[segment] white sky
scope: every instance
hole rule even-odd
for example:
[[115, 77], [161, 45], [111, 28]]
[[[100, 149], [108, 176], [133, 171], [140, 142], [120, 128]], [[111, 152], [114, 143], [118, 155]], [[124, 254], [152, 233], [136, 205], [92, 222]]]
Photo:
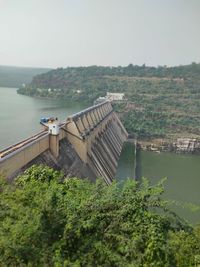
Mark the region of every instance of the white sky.
[[0, 0], [0, 65], [30, 66], [41, 67], [58, 67], [77, 66], [100, 65], [113, 65], [113, 66], [133, 64], [160, 65], [173, 65], [188, 64], [193, 61], [200, 62], [200, 0]]

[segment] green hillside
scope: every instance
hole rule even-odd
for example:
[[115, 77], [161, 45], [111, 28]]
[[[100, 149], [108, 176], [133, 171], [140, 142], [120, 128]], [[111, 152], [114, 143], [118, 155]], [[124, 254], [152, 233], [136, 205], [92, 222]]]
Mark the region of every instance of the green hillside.
[[36, 68], [20, 67], [4, 66], [0, 66], [0, 87], [21, 87], [23, 83], [24, 84], [27, 84], [31, 82], [33, 77], [36, 75], [49, 71], [51, 69], [43, 68]]
[[116, 111], [120, 112], [121, 118], [130, 133], [136, 133], [141, 138], [152, 138], [184, 136], [189, 137], [195, 137], [200, 135], [200, 128], [199, 124], [200, 118], [199, 112], [200, 104], [200, 64], [193, 63], [189, 65], [173, 67], [149, 67], [144, 65], [140, 66], [130, 64], [125, 67], [105, 67], [97, 66], [70, 68], [52, 70], [46, 73], [35, 76], [30, 84], [25, 88], [19, 89], [18, 93], [34, 96], [69, 99], [75, 101], [80, 101], [92, 104], [95, 99], [100, 96], [104, 96], [108, 92], [123, 92], [128, 102], [120, 105], [115, 106]]

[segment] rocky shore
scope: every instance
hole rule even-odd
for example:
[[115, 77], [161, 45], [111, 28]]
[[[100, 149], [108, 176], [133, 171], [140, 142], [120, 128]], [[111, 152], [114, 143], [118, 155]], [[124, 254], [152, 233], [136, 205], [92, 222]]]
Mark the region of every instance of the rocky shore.
[[200, 154], [200, 139], [194, 138], [179, 138], [177, 139], [172, 141], [172, 140], [161, 139], [147, 140], [146, 141], [142, 140], [138, 140], [138, 147], [143, 150], [149, 151], [153, 151], [157, 153], [164, 152], [184, 153]]

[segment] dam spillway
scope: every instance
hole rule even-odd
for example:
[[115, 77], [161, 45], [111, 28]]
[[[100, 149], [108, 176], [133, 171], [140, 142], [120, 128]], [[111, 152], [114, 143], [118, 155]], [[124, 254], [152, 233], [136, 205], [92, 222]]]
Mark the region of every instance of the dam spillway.
[[0, 152], [0, 172], [8, 178], [13, 177], [30, 166], [35, 163], [39, 164], [42, 163], [64, 171], [66, 176], [74, 176], [87, 177], [94, 180], [97, 177], [103, 177], [106, 183], [110, 184], [114, 178], [117, 169], [118, 161], [124, 141], [126, 141], [128, 134], [114, 111], [113, 111], [111, 103], [107, 101], [79, 112], [67, 118], [66, 121], [59, 125], [60, 129], [59, 134], [53, 135], [44, 131], [15, 145], [1, 151]]

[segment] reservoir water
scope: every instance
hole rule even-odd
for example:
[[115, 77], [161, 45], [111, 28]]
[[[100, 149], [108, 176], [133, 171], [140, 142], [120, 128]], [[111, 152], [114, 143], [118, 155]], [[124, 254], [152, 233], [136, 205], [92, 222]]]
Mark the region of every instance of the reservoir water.
[[85, 108], [84, 104], [75, 103], [71, 103], [70, 100], [68, 102], [60, 100], [54, 100], [35, 98], [17, 94], [16, 88], [0, 88], [0, 150], [6, 147], [24, 139], [42, 130], [40, 123], [39, 125], [40, 118], [44, 116], [49, 117], [58, 117], [62, 121], [66, 119], [69, 115], [77, 112]]
[[179, 215], [187, 220], [192, 223], [200, 223], [200, 155], [183, 154], [167, 153], [162, 153], [158, 154], [154, 152], [142, 151], [139, 154], [138, 164], [140, 164], [139, 169], [140, 173], [140, 177], [145, 177], [151, 180], [151, 184], [155, 184], [163, 178], [167, 178], [164, 184], [165, 191], [164, 194], [164, 198], [170, 200], [174, 200], [178, 202], [186, 208], [182, 208], [179, 206], [173, 206], [173, 210], [175, 210]]
[[135, 148], [134, 143], [131, 143], [128, 142], [124, 143], [120, 157], [118, 164], [118, 168], [117, 169], [115, 178], [120, 181], [125, 180], [128, 178], [135, 178]]
[[[44, 116], [51, 117], [49, 116], [57, 117], [62, 121], [66, 119], [69, 115], [77, 112], [87, 107], [80, 103], [73, 103], [69, 101], [43, 99], [28, 97], [29, 96], [18, 95], [15, 88], [0, 88], [0, 149], [13, 144], [40, 131], [41, 127], [39, 123], [40, 118]], [[157, 154], [157, 153], [142, 151], [139, 155], [139, 166], [140, 175], [150, 179], [151, 183], [154, 184], [162, 178], [165, 177], [169, 177], [165, 183], [165, 198], [175, 200], [183, 204], [186, 202], [200, 206], [200, 156], [188, 155], [181, 155], [166, 153]], [[128, 177], [132, 178], [134, 175], [134, 166], [135, 162], [134, 153], [134, 148], [133, 144], [126, 143], [120, 158], [119, 165], [116, 176], [118, 180], [123, 180]], [[197, 208], [197, 212], [192, 212], [187, 209], [172, 207], [183, 217], [191, 222], [195, 223], [200, 222], [200, 209]]]

